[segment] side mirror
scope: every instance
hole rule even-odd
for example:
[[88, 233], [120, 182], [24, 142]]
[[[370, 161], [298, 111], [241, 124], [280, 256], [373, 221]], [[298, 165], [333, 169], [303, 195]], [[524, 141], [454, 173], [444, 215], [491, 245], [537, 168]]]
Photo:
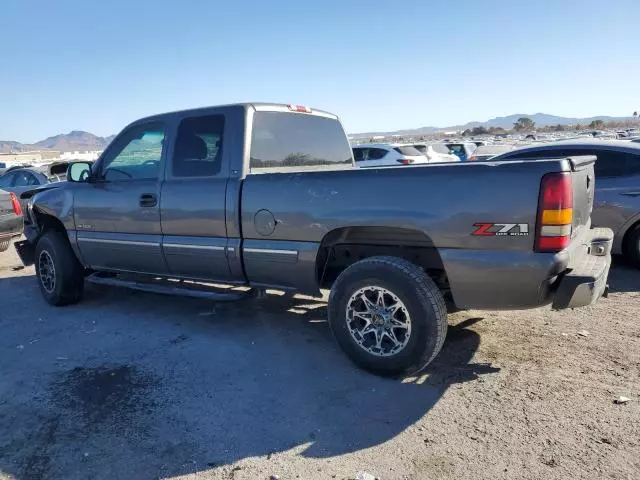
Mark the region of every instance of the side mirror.
[[67, 171], [67, 180], [73, 182], [85, 182], [90, 178], [91, 168], [92, 164], [88, 162], [74, 162], [69, 164]]

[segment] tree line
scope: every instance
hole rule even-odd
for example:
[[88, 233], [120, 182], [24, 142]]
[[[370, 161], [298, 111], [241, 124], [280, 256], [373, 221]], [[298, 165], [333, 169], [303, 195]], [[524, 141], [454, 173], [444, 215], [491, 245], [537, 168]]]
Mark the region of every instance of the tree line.
[[527, 117], [521, 117], [513, 124], [513, 128], [508, 130], [501, 127], [488, 127], [478, 126], [471, 129], [467, 129], [461, 134], [465, 136], [494, 135], [504, 134], [514, 132], [531, 132], [535, 130], [539, 132], [548, 132], [579, 131], [585, 129], [593, 129], [597, 130], [607, 128], [614, 129], [627, 128], [633, 126], [637, 126], [638, 112], [634, 112], [633, 120], [617, 121], [604, 122], [603, 120], [594, 120], [588, 124], [578, 124], [562, 125], [564, 124], [550, 125], [536, 128], [534, 121]]

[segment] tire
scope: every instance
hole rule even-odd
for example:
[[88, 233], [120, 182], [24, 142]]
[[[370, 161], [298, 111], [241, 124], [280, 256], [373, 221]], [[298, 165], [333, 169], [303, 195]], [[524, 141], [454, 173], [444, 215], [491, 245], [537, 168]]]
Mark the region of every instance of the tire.
[[[421, 268], [406, 260], [394, 257], [371, 257], [353, 264], [341, 273], [333, 286], [329, 297], [328, 316], [331, 329], [338, 344], [352, 361], [363, 369], [381, 376], [393, 376], [415, 373], [426, 367], [436, 356], [442, 348], [447, 332], [447, 316], [444, 298], [436, 285]], [[363, 308], [374, 308], [364, 302], [363, 294], [372, 302], [382, 290], [390, 293], [383, 293], [382, 305], [396, 307], [402, 303], [390, 321], [388, 312], [383, 315], [364, 313], [367, 320], [360, 317]], [[400, 323], [404, 327], [392, 327], [394, 340], [390, 335], [380, 334], [383, 342], [378, 342], [379, 334], [366, 331], [372, 328], [382, 331]]]
[[36, 272], [40, 289], [46, 301], [53, 306], [64, 306], [79, 302], [82, 298], [84, 287], [84, 270], [74, 254], [66, 236], [56, 231], [50, 230], [41, 237], [36, 245], [35, 260]]
[[631, 265], [637, 268], [640, 268], [640, 225], [637, 225], [629, 232], [625, 238], [624, 247], [624, 256], [626, 261]]

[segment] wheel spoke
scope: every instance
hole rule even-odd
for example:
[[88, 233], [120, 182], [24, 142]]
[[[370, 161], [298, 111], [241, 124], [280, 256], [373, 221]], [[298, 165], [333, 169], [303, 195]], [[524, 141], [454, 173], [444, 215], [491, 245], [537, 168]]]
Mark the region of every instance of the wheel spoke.
[[375, 327], [374, 326], [369, 324], [370, 325], [366, 325], [360, 332], [360, 334], [363, 338], [365, 334], [366, 335], [376, 331]]
[[393, 292], [382, 287], [374, 286], [365, 286], [354, 292], [348, 300], [346, 313], [347, 327], [353, 340], [365, 351], [373, 356], [384, 357], [395, 355], [408, 344], [411, 333], [411, 322], [409, 312], [402, 300], [397, 297]]
[[367, 298], [365, 292], [361, 293], [360, 298], [363, 302], [365, 306], [368, 310], [370, 312], [374, 310], [375, 310], [375, 303], [374, 305], [372, 301]]
[[384, 296], [384, 292], [383, 290], [379, 290], [378, 289], [377, 294], [376, 306], [383, 308], [383, 309], [387, 307], [385, 307]]
[[399, 341], [396, 336], [392, 329], [390, 328], [391, 329], [386, 329], [383, 333], [383, 335], [390, 339], [394, 344], [394, 348], [402, 345], [402, 342]]
[[403, 322], [399, 320], [394, 317], [393, 316], [390, 320], [391, 326], [394, 328], [401, 328], [406, 329], [408, 328], [408, 324]]
[[383, 332], [377, 329], [374, 330], [376, 342], [376, 347], [378, 350], [382, 350], [382, 346], [381, 344], [383, 337]]

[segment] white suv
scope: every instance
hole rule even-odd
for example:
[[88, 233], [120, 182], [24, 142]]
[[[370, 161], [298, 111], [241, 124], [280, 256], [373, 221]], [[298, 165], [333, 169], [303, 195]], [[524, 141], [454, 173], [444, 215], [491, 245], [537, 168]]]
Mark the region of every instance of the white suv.
[[357, 145], [352, 148], [356, 166], [361, 168], [387, 166], [394, 166], [418, 164], [425, 164], [429, 162], [426, 156], [413, 146], [394, 144], [363, 144]]
[[447, 146], [443, 143], [419, 143], [411, 145], [414, 147], [427, 157], [428, 163], [457, 162], [461, 159], [456, 155], [452, 154]]

